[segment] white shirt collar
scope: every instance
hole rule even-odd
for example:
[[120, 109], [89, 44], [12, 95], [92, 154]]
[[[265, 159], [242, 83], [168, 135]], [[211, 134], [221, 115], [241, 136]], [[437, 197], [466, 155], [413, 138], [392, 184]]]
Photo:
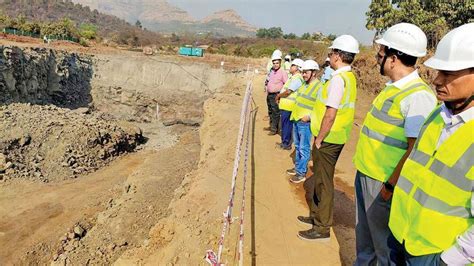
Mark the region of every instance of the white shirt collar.
[[442, 109], [440, 114], [445, 124], [449, 125], [452, 124], [457, 124], [460, 122], [466, 123], [474, 119], [474, 107], [472, 107], [458, 114], [454, 115], [451, 112], [445, 105], [444, 102], [441, 107]]
[[352, 71], [351, 70], [351, 66], [349, 65], [350, 66], [345, 66], [338, 69], [331, 73], [331, 76], [334, 76], [342, 72]]
[[394, 86], [400, 89], [402, 88], [408, 83], [414, 80], [415, 79], [420, 78], [419, 73], [418, 75], [418, 70], [415, 70], [406, 76], [395, 82], [390, 81], [386, 83], [386, 86]]

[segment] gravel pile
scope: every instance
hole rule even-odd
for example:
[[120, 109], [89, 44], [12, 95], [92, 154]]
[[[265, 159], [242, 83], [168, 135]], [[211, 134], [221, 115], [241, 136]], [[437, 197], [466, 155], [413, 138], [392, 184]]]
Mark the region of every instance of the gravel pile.
[[111, 121], [99, 113], [91, 114], [87, 108], [82, 108], [71, 110], [57, 107], [25, 104], [13, 104], [6, 106], [0, 106], [0, 180], [6, 180], [14, 178], [22, 178], [38, 180], [46, 182], [63, 180], [76, 177], [83, 174], [92, 172], [105, 165], [113, 159], [125, 153], [134, 151], [144, 140], [141, 130], [137, 127], [125, 122]]

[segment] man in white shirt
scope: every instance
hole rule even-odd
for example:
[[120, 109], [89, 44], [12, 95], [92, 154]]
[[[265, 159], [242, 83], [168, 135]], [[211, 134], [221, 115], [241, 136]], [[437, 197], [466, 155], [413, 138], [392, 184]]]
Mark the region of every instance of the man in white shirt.
[[426, 61], [425, 65], [439, 71], [433, 83], [436, 87], [437, 98], [444, 103], [434, 111], [425, 122], [414, 148], [402, 169], [393, 197], [389, 226], [393, 235], [389, 240], [391, 251], [391, 263], [395, 265], [465, 265], [474, 263], [474, 115], [474, 23], [470, 23], [450, 31], [438, 44], [435, 55]]
[[417, 58], [426, 55], [427, 38], [421, 29], [415, 25], [407, 23], [399, 23], [389, 28], [385, 33], [382, 38], [376, 41], [381, 46], [376, 56], [382, 75], [388, 76], [391, 80], [373, 101], [372, 106], [364, 121], [357, 145], [354, 161], [357, 171], [355, 182], [357, 215], [356, 220], [356, 249], [357, 257], [354, 265], [390, 265], [390, 249], [387, 244], [390, 233], [388, 225], [393, 189], [397, 182], [403, 165], [412, 149], [424, 121], [435, 107], [437, 102], [433, 91], [419, 76], [415, 66]]
[[314, 174], [304, 185], [306, 192], [305, 196], [310, 212], [309, 217], [301, 216], [296, 217], [299, 222], [312, 225], [311, 229], [298, 232], [299, 239], [310, 241], [328, 240], [330, 236], [330, 230], [333, 220], [334, 186], [333, 182], [336, 163], [343, 148], [349, 137], [354, 118], [357, 89], [356, 78], [350, 69], [356, 55], [359, 51], [359, 43], [355, 38], [349, 35], [342, 35], [334, 40], [333, 44], [328, 48], [332, 49], [329, 54], [330, 64], [335, 70], [330, 80], [319, 89], [311, 115], [311, 132], [314, 137], [314, 143], [312, 148], [313, 170]]

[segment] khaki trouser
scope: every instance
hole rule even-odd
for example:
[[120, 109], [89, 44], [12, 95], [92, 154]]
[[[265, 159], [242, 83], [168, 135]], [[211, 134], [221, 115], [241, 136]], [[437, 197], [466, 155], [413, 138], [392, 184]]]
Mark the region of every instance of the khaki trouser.
[[334, 190], [334, 180], [335, 165], [344, 146], [343, 144], [334, 144], [323, 142], [319, 150], [313, 145], [312, 155], [314, 176], [307, 180], [304, 185], [306, 193], [305, 197], [310, 210], [310, 215], [313, 219], [314, 228], [321, 233], [329, 232], [333, 222]]

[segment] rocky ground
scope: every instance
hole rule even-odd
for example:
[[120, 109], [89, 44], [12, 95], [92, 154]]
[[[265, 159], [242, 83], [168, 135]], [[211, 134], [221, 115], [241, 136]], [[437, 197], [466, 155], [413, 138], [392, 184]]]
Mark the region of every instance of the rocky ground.
[[72, 110], [51, 106], [45, 106], [26, 104], [13, 104], [0, 107], [0, 119], [2, 123], [0, 130], [0, 180], [5, 181], [14, 178], [26, 178], [44, 182], [57, 181], [72, 178], [95, 171], [105, 165], [116, 157], [128, 152], [134, 151], [136, 147], [145, 141], [140, 128], [126, 122], [108, 121], [102, 118], [103, 114], [97, 113], [92, 113], [86, 108]]

